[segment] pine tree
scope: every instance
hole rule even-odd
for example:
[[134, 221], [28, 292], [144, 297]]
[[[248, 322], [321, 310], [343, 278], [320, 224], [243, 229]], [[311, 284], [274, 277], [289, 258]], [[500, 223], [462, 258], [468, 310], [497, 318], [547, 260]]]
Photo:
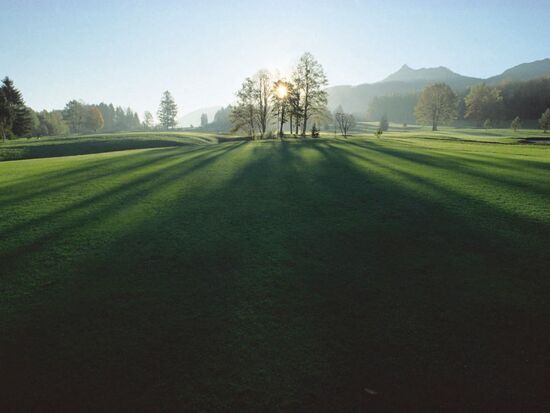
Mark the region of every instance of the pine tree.
[[164, 129], [168, 129], [176, 127], [177, 106], [172, 96], [169, 91], [165, 91], [162, 96], [161, 102], [157, 113], [160, 123]]
[[18, 116], [22, 116], [25, 117], [25, 112], [21, 110], [24, 108], [24, 103], [21, 92], [15, 88], [12, 80], [6, 77], [2, 81], [2, 86], [0, 86], [0, 131], [2, 135], [2, 139], [5, 143], [7, 132], [10, 131], [14, 123]]

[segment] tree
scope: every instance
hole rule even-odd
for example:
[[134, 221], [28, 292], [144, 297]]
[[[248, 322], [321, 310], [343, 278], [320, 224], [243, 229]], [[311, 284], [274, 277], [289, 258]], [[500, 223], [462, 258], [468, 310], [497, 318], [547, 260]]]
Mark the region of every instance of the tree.
[[232, 131], [242, 130], [246, 130], [253, 139], [255, 137], [255, 133], [257, 120], [255, 114], [254, 81], [250, 78], [246, 78], [237, 94], [237, 104], [232, 108], [231, 115], [231, 121], [233, 125]]
[[516, 116], [511, 123], [511, 127], [514, 131], [515, 132], [519, 129], [521, 128], [521, 118], [520, 120], [519, 116]]
[[291, 93], [292, 87], [290, 83], [283, 80], [279, 80], [273, 84], [273, 91], [272, 95], [273, 103], [273, 111], [276, 113], [279, 127], [279, 137], [284, 137], [283, 129], [284, 123], [288, 122], [289, 112], [289, 94]]
[[265, 135], [272, 111], [271, 102], [274, 94], [272, 76], [267, 70], [261, 70], [255, 74], [253, 78], [253, 94], [252, 96], [255, 101], [255, 115], [257, 118], [257, 124], [259, 128], [259, 132], [261, 136]]
[[327, 103], [327, 92], [323, 89], [327, 86], [328, 82], [322, 66], [313, 56], [311, 53], [305, 53], [300, 59], [295, 69], [292, 77], [295, 88], [300, 91], [300, 97], [302, 109], [302, 135], [306, 136], [307, 122], [314, 113], [324, 109]]
[[143, 125], [145, 129], [149, 130], [153, 128], [154, 124], [154, 120], [153, 116], [150, 111], [145, 111], [144, 114], [144, 118]]
[[550, 108], [547, 108], [543, 114], [542, 114], [540, 120], [539, 118], [539, 123], [542, 130], [543, 128], [543, 130], [545, 134], [549, 128], [550, 130]]
[[201, 114], [201, 127], [204, 127], [208, 125], [208, 117], [206, 113], [202, 113], [204, 114]]
[[166, 129], [174, 128], [177, 124], [176, 119], [177, 113], [178, 111], [177, 106], [172, 96], [169, 91], [165, 91], [162, 96], [161, 102], [157, 113], [159, 121], [163, 128]]
[[35, 127], [34, 122], [35, 118], [32, 109], [23, 105], [19, 105], [15, 110], [15, 117], [11, 128], [14, 135], [18, 137], [27, 137], [31, 135]]
[[380, 120], [379, 127], [381, 129], [385, 132], [386, 130], [387, 132], [389, 128], [389, 124], [387, 116], [384, 114], [381, 118]]
[[423, 124], [432, 124], [432, 131], [437, 131], [438, 125], [444, 123], [448, 122], [454, 119], [456, 115], [456, 111], [457, 101], [456, 96], [448, 85], [444, 83], [437, 83], [425, 87], [419, 97], [415, 110], [415, 114], [418, 121]]
[[336, 122], [342, 136], [347, 137], [348, 133], [355, 125], [355, 120], [352, 114], [346, 113], [339, 107], [334, 116]]
[[25, 114], [20, 111], [24, 108], [24, 103], [21, 92], [17, 89], [15, 87], [12, 80], [6, 77], [2, 81], [2, 86], [0, 86], [0, 130], [2, 134], [2, 139], [5, 143], [6, 138], [6, 134], [10, 131], [17, 117]]
[[500, 90], [496, 88], [490, 87], [484, 84], [480, 84], [472, 87], [465, 99], [466, 110], [465, 114], [465, 118], [476, 120], [478, 127], [486, 119], [497, 119], [502, 111], [502, 105], [503, 99]]
[[69, 126], [70, 132], [75, 133], [79, 133], [83, 124], [85, 111], [83, 103], [73, 100], [67, 103], [63, 111], [63, 117]]
[[102, 115], [100, 111], [96, 106], [90, 106], [86, 108], [85, 118], [84, 121], [84, 125], [86, 129], [91, 130], [95, 132], [98, 130], [103, 128], [104, 124], [104, 120]]
[[298, 135], [301, 124], [303, 117], [303, 109], [301, 101], [301, 91], [293, 85], [289, 94], [288, 100], [289, 108], [289, 125], [291, 133]]
[[487, 129], [488, 129], [492, 128], [492, 123], [491, 119], [487, 118], [489, 119], [486, 119], [483, 125], [484, 128]]
[[59, 111], [48, 112], [44, 110], [38, 114], [39, 124], [37, 136], [55, 136], [67, 134], [69, 131], [67, 123], [63, 119], [61, 112]]
[[237, 105], [233, 108], [231, 117], [233, 124], [233, 130], [247, 130], [251, 137], [256, 137], [256, 130], [261, 137], [264, 136], [273, 116], [273, 108], [272, 106], [274, 95], [272, 76], [267, 70], [260, 70], [253, 77], [246, 78], [237, 94]]

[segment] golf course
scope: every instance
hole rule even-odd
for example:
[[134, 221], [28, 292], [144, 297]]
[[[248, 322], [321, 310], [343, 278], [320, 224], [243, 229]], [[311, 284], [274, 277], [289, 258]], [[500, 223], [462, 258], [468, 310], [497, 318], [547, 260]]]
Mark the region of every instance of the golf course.
[[540, 130], [464, 129], [395, 128], [377, 138], [369, 129], [346, 138], [323, 132], [320, 138], [292, 138], [218, 143], [217, 135], [197, 132], [144, 132], [12, 140], [0, 146], [0, 411], [266, 412], [279, 411], [537, 411], [548, 410], [550, 289], [550, 142]]

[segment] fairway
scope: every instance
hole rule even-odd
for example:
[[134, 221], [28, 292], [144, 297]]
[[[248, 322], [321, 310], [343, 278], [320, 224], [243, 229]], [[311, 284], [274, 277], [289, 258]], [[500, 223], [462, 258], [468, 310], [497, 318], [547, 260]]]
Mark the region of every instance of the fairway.
[[[548, 408], [550, 287], [550, 145], [523, 144], [465, 133], [453, 140], [448, 132], [428, 134], [421, 131], [410, 134], [391, 133], [379, 140], [369, 136], [214, 144], [213, 137], [143, 137], [105, 150], [70, 146], [58, 153], [52, 148], [25, 148], [4, 157], [53, 158], [0, 161], [0, 411], [205, 411], [234, 412], [299, 411], [404, 411], [531, 410]], [[152, 139], [171, 142], [142, 143]]]

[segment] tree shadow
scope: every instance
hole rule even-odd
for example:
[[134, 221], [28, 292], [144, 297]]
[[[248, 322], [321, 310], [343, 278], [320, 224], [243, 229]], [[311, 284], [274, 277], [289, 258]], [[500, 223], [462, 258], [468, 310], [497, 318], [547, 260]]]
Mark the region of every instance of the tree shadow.
[[[120, 173], [112, 186], [46, 217], [59, 226], [42, 230], [51, 237], [49, 243], [38, 238], [39, 250], [9, 251], [12, 260], [30, 261], [53, 254], [57, 267], [43, 268], [45, 280], [54, 279], [56, 284], [24, 291], [8, 317], [1, 317], [3, 366], [10, 381], [2, 387], [11, 392], [14, 405], [32, 408], [63, 406], [73, 410], [92, 409], [239, 411], [348, 411], [459, 410], [467, 399], [469, 407], [535, 407], [542, 399], [547, 377], [546, 325], [548, 282], [543, 272], [550, 264], [544, 256], [548, 236], [541, 230], [531, 240], [534, 222], [467, 196], [414, 169], [427, 166], [436, 175], [445, 170], [445, 160], [419, 156], [374, 144], [355, 145], [352, 140], [331, 142], [323, 139], [228, 145], [166, 159], [135, 175]], [[60, 264], [59, 244], [73, 241], [85, 233], [90, 250]], [[11, 233], [27, 232], [26, 240], [33, 239], [34, 222]], [[24, 278], [27, 274], [20, 266], [8, 268]]]

